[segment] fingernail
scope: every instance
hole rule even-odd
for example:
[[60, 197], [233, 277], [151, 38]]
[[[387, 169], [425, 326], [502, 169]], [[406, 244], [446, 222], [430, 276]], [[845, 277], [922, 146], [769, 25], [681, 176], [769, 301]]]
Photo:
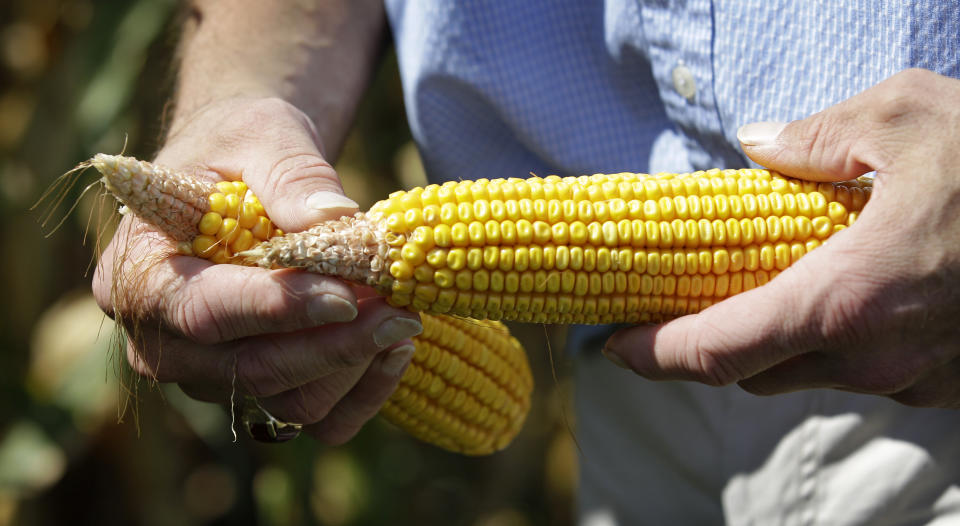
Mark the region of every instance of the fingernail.
[[355, 319], [358, 313], [356, 307], [350, 302], [338, 296], [331, 294], [317, 294], [310, 299], [307, 306], [308, 314], [313, 321], [319, 324], [338, 322], [346, 322]]
[[738, 128], [737, 137], [743, 146], [766, 146], [774, 144], [777, 137], [787, 124], [783, 122], [766, 121], [747, 124]]
[[604, 357], [605, 357], [610, 361], [621, 368], [630, 370], [630, 368], [624, 360], [618, 355], [613, 352], [608, 350], [607, 348], [603, 348], [601, 351]]
[[384, 373], [391, 376], [399, 377], [404, 371], [410, 362], [415, 352], [415, 348], [413, 344], [408, 344], [389, 351], [383, 360], [381, 368]]
[[378, 347], [382, 349], [400, 341], [414, 336], [421, 333], [423, 329], [422, 324], [418, 321], [414, 319], [402, 317], [395, 317], [388, 319], [380, 324], [375, 330], [373, 334], [373, 341]]
[[322, 210], [343, 209], [347, 208], [352, 209], [358, 209], [359, 205], [354, 201], [343, 195], [335, 192], [325, 191], [321, 191], [313, 194], [308, 197], [305, 204], [310, 208], [318, 210]]

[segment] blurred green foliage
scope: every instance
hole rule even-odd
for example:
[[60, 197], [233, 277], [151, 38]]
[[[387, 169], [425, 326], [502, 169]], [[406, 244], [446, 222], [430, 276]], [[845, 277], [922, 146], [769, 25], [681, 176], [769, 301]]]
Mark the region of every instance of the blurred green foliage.
[[[485, 526], [523, 526], [570, 523], [576, 470], [568, 385], [560, 355], [554, 367], [546, 351], [547, 336], [554, 350], [563, 348], [562, 330], [537, 326], [513, 327], [529, 351], [537, 383], [532, 413], [520, 437], [506, 451], [489, 457], [465, 458], [414, 441], [382, 421], [374, 420], [348, 445], [331, 449], [304, 438], [277, 447], [233, 438], [229, 411], [189, 399], [174, 386], [157, 386], [144, 381], [125, 384], [123, 361], [116, 351], [112, 322], [103, 316], [88, 293], [96, 245], [87, 225], [99, 222], [97, 201], [86, 195], [58, 230], [39, 226], [40, 212], [28, 209], [59, 175], [99, 151], [152, 158], [162, 138], [163, 108], [170, 94], [179, 5], [175, 0], [10, 0], [0, 4], [0, 242], [0, 271], [5, 301], [0, 304], [0, 526], [62, 524], [200, 525], [204, 524], [325, 525], [442, 524]], [[425, 178], [405, 122], [395, 60], [389, 54], [357, 116], [355, 127], [337, 166], [347, 192], [365, 208], [392, 189], [422, 183]], [[65, 198], [68, 204], [80, 198], [81, 184]], [[123, 408], [133, 399], [137, 418]], [[121, 385], [137, 387], [132, 399]]]

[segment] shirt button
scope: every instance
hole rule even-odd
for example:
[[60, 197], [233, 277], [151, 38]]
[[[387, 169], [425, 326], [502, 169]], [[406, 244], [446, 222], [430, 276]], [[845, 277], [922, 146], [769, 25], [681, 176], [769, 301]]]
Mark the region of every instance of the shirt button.
[[675, 91], [689, 101], [693, 101], [696, 91], [696, 84], [692, 72], [681, 62], [672, 70], [672, 80]]

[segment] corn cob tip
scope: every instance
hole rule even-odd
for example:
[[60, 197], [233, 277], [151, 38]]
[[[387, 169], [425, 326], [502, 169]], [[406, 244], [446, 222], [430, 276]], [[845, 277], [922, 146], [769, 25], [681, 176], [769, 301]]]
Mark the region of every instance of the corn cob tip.
[[258, 265], [266, 268], [277, 267], [303, 269], [312, 272], [336, 277], [381, 289], [389, 285], [383, 280], [388, 277], [386, 262], [389, 246], [386, 233], [367, 214], [358, 213], [353, 216], [348, 216], [316, 225], [305, 231], [272, 238], [238, 254], [244, 264]]
[[257, 245], [252, 248], [247, 250], [236, 253], [236, 256], [246, 261], [257, 261], [261, 260], [267, 256], [267, 251], [262, 247]]
[[101, 181], [110, 193], [129, 211], [173, 237], [177, 241], [189, 241], [195, 236], [196, 226], [202, 216], [208, 210], [207, 195], [216, 191], [216, 187], [210, 182], [178, 173], [172, 170], [130, 157], [98, 153], [86, 163], [101, 173]]

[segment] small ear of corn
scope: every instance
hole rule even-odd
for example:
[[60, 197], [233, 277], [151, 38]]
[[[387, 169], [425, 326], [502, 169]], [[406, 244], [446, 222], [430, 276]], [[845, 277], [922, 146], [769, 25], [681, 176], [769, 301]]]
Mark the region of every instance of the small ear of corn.
[[449, 450], [470, 455], [484, 455], [504, 448], [519, 431], [530, 407], [532, 376], [522, 348], [503, 326], [495, 322], [426, 315], [422, 317], [424, 332], [416, 339], [417, 351], [397, 390], [381, 410], [381, 414], [416, 437]]
[[[519, 432], [529, 410], [533, 380], [524, 350], [501, 323], [422, 314], [424, 332], [414, 338], [415, 354], [397, 389], [380, 411], [385, 418], [417, 438], [451, 451], [472, 455], [490, 454], [507, 446]], [[241, 181], [208, 183], [134, 159], [100, 154], [91, 163], [101, 172], [105, 185], [129, 210], [177, 239], [180, 253], [204, 258], [216, 263], [243, 262], [235, 255], [264, 240], [284, 235], [271, 222], [258, 198]], [[328, 232], [332, 250], [342, 251], [335, 228]], [[355, 281], [362, 281], [362, 276], [340, 272]], [[367, 241], [375, 250], [379, 245], [368, 235]]]

